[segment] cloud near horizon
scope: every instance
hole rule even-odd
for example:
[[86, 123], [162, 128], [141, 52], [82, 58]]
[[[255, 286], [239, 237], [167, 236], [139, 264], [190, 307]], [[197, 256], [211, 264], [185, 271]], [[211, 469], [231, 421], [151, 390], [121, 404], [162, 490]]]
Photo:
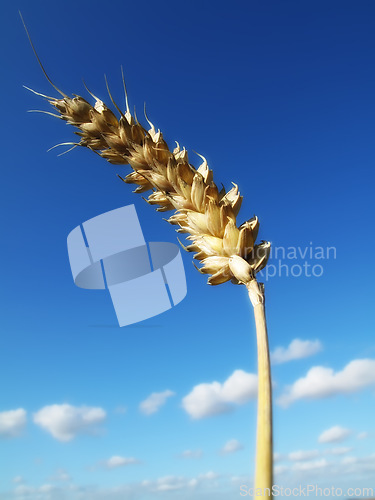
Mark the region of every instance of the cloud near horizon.
[[105, 461], [104, 464], [106, 468], [112, 469], [124, 466], [142, 463], [137, 459], [133, 457], [112, 456], [112, 457]]
[[319, 436], [318, 441], [320, 443], [325, 443], [340, 442], [347, 438], [351, 433], [351, 430], [349, 429], [344, 428], [340, 426], [336, 425], [326, 430]]
[[222, 384], [216, 381], [209, 383], [204, 383], [196, 385], [189, 394], [184, 397], [182, 401], [182, 405], [186, 412], [194, 419], [199, 419], [211, 416], [230, 412], [234, 409], [234, 405], [240, 405], [256, 398], [257, 392], [257, 375], [249, 373], [242, 370], [235, 370]]
[[153, 393], [140, 403], [139, 408], [142, 413], [146, 415], [150, 415], [156, 413], [166, 402], [169, 397], [175, 396], [175, 392], [170, 390], [166, 390], [158, 393], [157, 392]]
[[220, 451], [220, 454], [223, 455], [231, 454], [243, 449], [244, 448], [242, 444], [237, 440], [235, 439], [230, 439], [232, 440], [227, 441]]
[[26, 425], [27, 417], [27, 413], [22, 407], [17, 409], [0, 412], [0, 437], [6, 438], [10, 438], [17, 437], [21, 434], [23, 430]]
[[294, 360], [305, 358], [313, 355], [321, 351], [324, 348], [319, 340], [302, 340], [297, 338], [292, 340], [287, 348], [283, 347], [278, 347], [273, 351], [271, 353], [271, 360], [273, 364], [279, 364], [287, 362]]
[[203, 454], [202, 450], [198, 449], [199, 450], [193, 450], [187, 449], [189, 450], [184, 450], [179, 456], [180, 458], [191, 459], [197, 459], [202, 457], [203, 455]]
[[334, 396], [340, 394], [347, 394], [356, 392], [368, 386], [375, 384], [375, 360], [371, 359], [358, 359], [350, 362], [340, 371], [334, 372], [333, 368], [328, 368], [321, 366], [312, 367], [307, 373], [305, 377], [300, 378], [290, 386], [286, 388], [284, 392], [277, 400], [278, 404], [285, 408], [294, 402], [300, 399], [316, 399]]
[[289, 453], [287, 456], [288, 460], [295, 462], [306, 461], [314, 459], [318, 457], [319, 455], [319, 451], [317, 450], [297, 450], [299, 451], [294, 451]]
[[95, 433], [96, 429], [96, 425], [102, 423], [106, 418], [106, 414], [105, 410], [99, 407], [87, 407], [85, 406], [77, 407], [67, 404], [53, 404], [55, 405], [45, 406], [34, 414], [33, 419], [34, 423], [42, 428], [58, 440], [64, 442], [70, 441], [76, 437], [76, 435], [84, 433]]

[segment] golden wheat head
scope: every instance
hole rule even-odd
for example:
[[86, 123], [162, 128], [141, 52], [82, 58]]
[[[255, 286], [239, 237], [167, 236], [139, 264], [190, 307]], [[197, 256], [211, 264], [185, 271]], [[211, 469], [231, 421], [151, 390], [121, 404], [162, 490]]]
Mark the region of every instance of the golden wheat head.
[[118, 113], [118, 117], [99, 99], [90, 92], [95, 101], [94, 106], [78, 94], [70, 97], [55, 86], [46, 73], [29, 36], [30, 42], [39, 63], [47, 79], [62, 98], [55, 98], [34, 92], [46, 99], [57, 110], [58, 114], [50, 113], [78, 129], [75, 133], [80, 137], [79, 142], [70, 144], [90, 149], [112, 164], [119, 165], [130, 165], [133, 171], [124, 178], [119, 176], [122, 181], [137, 185], [134, 192], [139, 193], [151, 191], [146, 201], [152, 205], [156, 205], [158, 211], [176, 211], [167, 221], [178, 226], [177, 232], [188, 233], [189, 244], [185, 249], [190, 252], [195, 252], [194, 258], [203, 265], [198, 271], [211, 275], [208, 279], [208, 284], [217, 285], [231, 280], [235, 284], [246, 284], [252, 281], [257, 273], [266, 265], [270, 251], [270, 243], [264, 241], [255, 245], [260, 222], [256, 216], [237, 226], [236, 220], [242, 201], [236, 183], [227, 193], [223, 187], [220, 192], [213, 180], [213, 174], [204, 157], [200, 155], [204, 162], [197, 168], [189, 163], [187, 151], [178, 146], [171, 151], [166, 143], [160, 130], [156, 130], [145, 114], [150, 127], [147, 131], [130, 112], [125, 85], [126, 111], [121, 111], [114, 101], [107, 85], [109, 96]]

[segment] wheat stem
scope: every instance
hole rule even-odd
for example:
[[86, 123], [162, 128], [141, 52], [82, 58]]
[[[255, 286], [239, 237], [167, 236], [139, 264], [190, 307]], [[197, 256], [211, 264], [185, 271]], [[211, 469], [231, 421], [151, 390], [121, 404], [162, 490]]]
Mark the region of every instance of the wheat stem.
[[250, 300], [254, 308], [254, 312], [257, 338], [258, 362], [258, 400], [257, 423], [256, 458], [255, 485], [255, 491], [261, 490], [263, 496], [264, 495], [272, 498], [273, 472], [273, 449], [272, 426], [272, 392], [270, 363], [267, 328], [265, 312], [265, 306], [264, 285], [253, 280], [246, 285], [248, 290]]

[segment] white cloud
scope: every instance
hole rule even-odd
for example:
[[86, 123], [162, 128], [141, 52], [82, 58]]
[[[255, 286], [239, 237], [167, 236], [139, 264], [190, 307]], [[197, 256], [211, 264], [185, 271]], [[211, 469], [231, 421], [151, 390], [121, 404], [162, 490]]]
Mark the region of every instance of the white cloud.
[[20, 485], [16, 487], [14, 491], [15, 491], [16, 495], [25, 496], [30, 495], [35, 493], [38, 489], [31, 486], [25, 485]]
[[140, 411], [146, 415], [150, 415], [157, 412], [165, 403], [168, 398], [175, 395], [174, 391], [166, 390], [158, 393], [153, 393], [143, 401], [139, 404]]
[[243, 445], [237, 440], [236, 439], [232, 439], [226, 442], [226, 443], [220, 451], [220, 454], [224, 455], [233, 453], [242, 449], [243, 449]]
[[60, 481], [64, 482], [72, 480], [71, 479], [70, 475], [63, 469], [61, 468], [57, 470], [55, 474], [52, 475], [48, 480], [60, 482]]
[[256, 398], [257, 394], [257, 376], [242, 370], [235, 370], [231, 376], [226, 380], [222, 386], [222, 391], [221, 391], [223, 400], [233, 403], [242, 404], [247, 402], [252, 399]]
[[151, 489], [152, 490], [160, 492], [161, 491], [170, 491], [183, 490], [186, 486], [186, 481], [183, 477], [169, 476], [165, 476], [167, 477], [160, 478], [156, 481], [154, 485]]
[[365, 431], [358, 433], [357, 438], [357, 439], [361, 440], [366, 439], [369, 437], [369, 433]]
[[230, 479], [231, 483], [233, 483], [239, 486], [243, 484], [249, 483], [253, 480], [252, 479], [250, 476], [244, 475], [238, 475], [234, 476], [231, 476]]
[[370, 486], [372, 480], [375, 472], [375, 454], [368, 456], [347, 456], [344, 452], [348, 453], [351, 449], [342, 447], [329, 449], [322, 452], [326, 457], [321, 456], [316, 459], [306, 461], [294, 462], [289, 465], [276, 465], [275, 470], [278, 474], [281, 482], [286, 480], [290, 481], [291, 485], [306, 484], [307, 482], [314, 481], [320, 487], [328, 486], [328, 484], [333, 485], [338, 488], [349, 487], [356, 481], [363, 486]]
[[51, 499], [51, 493], [57, 491], [57, 488], [54, 486], [49, 484], [45, 484], [38, 487], [27, 485], [20, 485], [15, 488], [15, 494], [23, 498], [28, 497], [28, 498], [47, 499]]
[[127, 407], [125, 406], [119, 406], [115, 408], [114, 413], [119, 415], [123, 415], [123, 414], [127, 413]]
[[233, 409], [233, 404], [243, 404], [256, 397], [257, 393], [257, 376], [242, 370], [235, 370], [231, 376], [223, 383], [215, 381], [211, 383], [203, 383], [195, 386], [189, 394], [183, 398], [182, 405], [186, 412], [194, 419], [198, 419], [228, 412]]
[[198, 485], [198, 480], [195, 478], [191, 479], [188, 483], [189, 487], [194, 488]]
[[310, 460], [317, 457], [319, 455], [319, 451], [317, 450], [307, 450], [309, 451], [297, 450], [299, 451], [290, 452], [288, 455], [288, 459], [292, 461], [305, 461]]
[[[324, 458], [319, 458], [314, 460], [296, 460], [293, 464], [289, 465], [285, 465], [283, 464], [275, 466], [275, 474], [281, 478], [285, 479], [285, 475], [291, 473], [291, 477], [298, 478], [303, 479], [301, 478], [306, 477], [306, 473], [310, 475], [317, 471], [321, 476], [321, 470], [324, 469], [328, 470], [328, 469], [332, 464]], [[326, 471], [323, 472], [326, 473]], [[311, 477], [308, 478], [311, 479]]]
[[[153, 492], [177, 491], [180, 490], [185, 492], [191, 489], [196, 489], [198, 486], [202, 488], [204, 485], [208, 485], [214, 481], [220, 478], [220, 475], [210, 470], [209, 472], [200, 474], [194, 478], [187, 478], [180, 476], [170, 476], [162, 477], [154, 481], [148, 480], [143, 481], [141, 484], [142, 491]], [[189, 492], [185, 498], [191, 498]], [[139, 493], [140, 489], [139, 487], [135, 490]]]
[[[247, 474], [234, 476], [230, 474], [219, 475], [211, 471], [206, 473], [186, 477], [182, 476], [170, 476], [157, 479], [138, 481], [133, 481], [129, 475], [128, 481], [115, 485], [79, 485], [72, 482], [64, 482], [54, 487], [49, 484], [31, 486], [25, 485], [13, 485], [13, 492], [5, 497], [10, 500], [15, 498], [35, 500], [107, 500], [122, 500], [127, 499], [140, 500], [146, 498], [165, 498], [185, 500], [205, 500], [213, 498], [217, 500], [226, 500], [232, 496], [234, 491], [239, 491], [241, 485], [252, 485], [252, 478]], [[278, 484], [297, 488], [301, 485], [313, 484], [322, 488], [326, 486], [345, 489], [357, 484], [363, 488], [372, 486], [375, 469], [375, 455], [365, 457], [342, 457], [332, 456], [330, 461], [320, 458], [309, 461], [299, 462], [292, 462], [286, 465], [280, 464], [275, 466], [275, 472]], [[15, 490], [17, 488], [18, 496]]]
[[186, 450], [182, 452], [180, 456], [181, 458], [196, 459], [201, 458], [203, 454], [202, 450]]
[[211, 480], [217, 479], [221, 476], [219, 474], [212, 471], [209, 471], [209, 472], [202, 474], [200, 474], [197, 479], [206, 480], [212, 481]]
[[222, 385], [218, 382], [213, 382], [211, 383], [203, 383], [196, 386], [193, 389], [188, 395], [183, 398], [182, 405], [186, 412], [193, 418], [198, 419], [214, 415], [228, 412], [232, 410], [232, 406], [227, 401], [223, 401], [222, 394]]
[[319, 443], [323, 443], [340, 442], [347, 438], [351, 433], [351, 430], [338, 426], [334, 426], [326, 430], [319, 436], [318, 441]]
[[361, 457], [347, 456], [342, 459], [341, 464], [342, 465], [350, 466], [346, 472], [371, 472], [373, 477], [373, 472], [375, 472], [375, 454], [373, 454], [369, 456]]
[[274, 471], [275, 475], [279, 475], [283, 474], [290, 469], [289, 468], [289, 467], [285, 465], [279, 465], [281, 464], [274, 466]]
[[52, 435], [56, 439], [64, 442], [72, 440], [77, 434], [90, 432], [91, 433], [96, 430], [96, 425], [104, 421], [106, 417], [106, 413], [101, 407], [89, 407], [83, 406], [79, 407], [75, 407], [68, 404], [54, 405], [46, 406], [35, 413], [33, 418], [34, 422]]
[[195, 478], [188, 479], [183, 477], [173, 476], [168, 476], [160, 478], [155, 481], [144, 481], [142, 486], [146, 486], [149, 491], [161, 492], [168, 491], [175, 491], [180, 490], [185, 491], [189, 489], [194, 489], [198, 486], [202, 486], [202, 484], [218, 479], [220, 475], [212, 471], [207, 472], [199, 475]]
[[12, 480], [13, 483], [19, 484], [24, 482], [24, 478], [22, 476], [18, 475], [19, 476], [15, 476]]
[[333, 455], [343, 455], [353, 450], [353, 448], [351, 447], [336, 447], [329, 450], [327, 452]]
[[141, 462], [135, 458], [131, 457], [113, 456], [104, 463], [106, 467], [111, 469], [123, 466], [125, 466], [133, 464], [138, 464]]
[[19, 409], [0, 412], [0, 437], [7, 437], [5, 438], [15, 437], [19, 436], [22, 432], [26, 424], [27, 417], [27, 413], [23, 408], [19, 408]]
[[271, 354], [271, 361], [275, 364], [279, 364], [287, 362], [293, 360], [304, 358], [314, 355], [322, 350], [322, 343], [318, 340], [301, 340], [297, 338], [292, 341], [287, 348], [281, 347], [277, 347]]
[[55, 486], [48, 484], [43, 484], [39, 489], [40, 492], [43, 493], [51, 493], [55, 488]]
[[333, 369], [320, 366], [313, 367], [307, 372], [306, 376], [299, 379], [292, 385], [286, 388], [285, 392], [278, 398], [278, 402], [281, 406], [286, 407], [296, 400], [304, 398], [314, 399], [332, 396], [339, 394], [352, 393], [358, 391], [367, 386], [375, 384], [375, 360], [369, 359], [358, 359], [350, 362], [340, 371], [335, 373]]
[[311, 471], [317, 469], [321, 469], [326, 467], [330, 464], [329, 463], [325, 458], [322, 458], [317, 460], [309, 461], [298, 462], [293, 465], [293, 470], [300, 471]]

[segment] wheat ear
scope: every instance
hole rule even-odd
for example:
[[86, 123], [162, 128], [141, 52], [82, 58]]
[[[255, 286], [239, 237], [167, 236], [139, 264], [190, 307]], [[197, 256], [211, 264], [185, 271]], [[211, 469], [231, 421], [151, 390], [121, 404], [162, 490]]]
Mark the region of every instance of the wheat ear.
[[268, 242], [255, 243], [259, 226], [258, 218], [254, 217], [237, 227], [236, 219], [242, 200], [236, 184], [228, 193], [224, 188], [219, 191], [213, 180], [213, 175], [204, 158], [202, 163], [197, 169], [189, 163], [187, 151], [178, 146], [171, 152], [160, 131], [156, 131], [151, 122], [147, 131], [130, 112], [129, 108], [118, 117], [97, 97], [93, 106], [81, 96], [69, 97], [65, 96], [61, 99], [47, 98], [50, 103], [58, 112], [61, 118], [79, 129], [76, 133], [81, 138], [75, 145], [85, 147], [95, 152], [112, 164], [121, 165], [129, 164], [134, 170], [124, 178], [120, 177], [125, 183], [137, 184], [136, 194], [152, 190], [146, 201], [150, 204], [158, 206], [157, 211], [166, 211], [175, 210], [174, 214], [167, 219], [169, 223], [179, 226], [178, 232], [187, 233], [191, 244], [184, 248], [188, 251], [195, 252], [194, 258], [202, 263], [200, 271], [211, 275], [208, 279], [208, 284], [217, 285], [230, 280], [237, 284], [250, 282], [266, 264], [271, 246]]
[[177, 232], [186, 233], [191, 242], [185, 249], [190, 252], [195, 252], [194, 258], [202, 264], [199, 272], [209, 274], [208, 283], [214, 286], [231, 280], [234, 284], [246, 284], [254, 310], [257, 331], [259, 386], [257, 428], [257, 445], [255, 487], [272, 490], [272, 410], [271, 385], [268, 342], [264, 308], [264, 291], [256, 279], [256, 274], [266, 265], [270, 252], [270, 243], [265, 241], [255, 244], [260, 223], [255, 216], [238, 226], [236, 220], [242, 201], [236, 183], [227, 193], [223, 187], [220, 191], [213, 180], [213, 174], [204, 157], [200, 156], [204, 162], [197, 168], [188, 162], [188, 152], [177, 145], [174, 150], [170, 150], [162, 135], [146, 117], [150, 127], [147, 131], [130, 112], [125, 84], [126, 108], [124, 112], [116, 105], [107, 86], [110, 98], [119, 114], [119, 118], [98, 98], [88, 91], [95, 100], [94, 106], [78, 94], [71, 98], [55, 86], [47, 75], [30, 39], [27, 29], [24, 23], [29, 40], [40, 65], [47, 79], [62, 98], [56, 98], [37, 93], [46, 99], [58, 112], [57, 116], [78, 129], [75, 133], [80, 137], [79, 142], [70, 144], [74, 147], [79, 146], [89, 148], [113, 165], [130, 165], [133, 171], [120, 180], [137, 186], [134, 192], [141, 193], [152, 191], [146, 200], [150, 205], [156, 205], [161, 212], [175, 210], [174, 214], [166, 220], [170, 223], [178, 226]]

